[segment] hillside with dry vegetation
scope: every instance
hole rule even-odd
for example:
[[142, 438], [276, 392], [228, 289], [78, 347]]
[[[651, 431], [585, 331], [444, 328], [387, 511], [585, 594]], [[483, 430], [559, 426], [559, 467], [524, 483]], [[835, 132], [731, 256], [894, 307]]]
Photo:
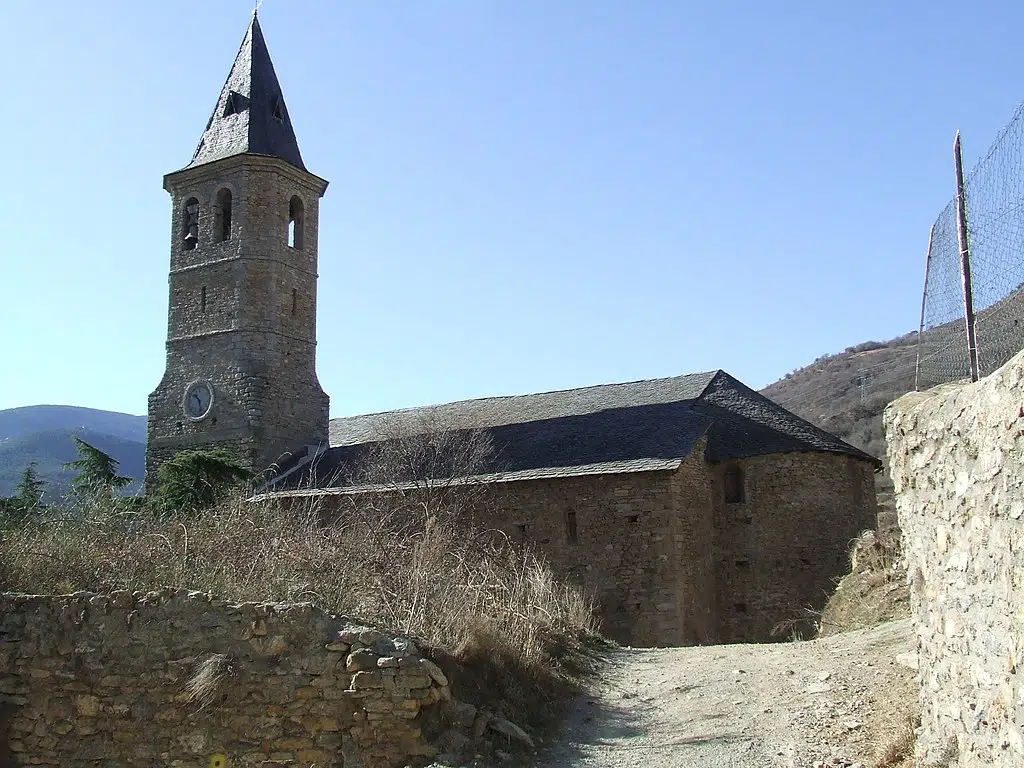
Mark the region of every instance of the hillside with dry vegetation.
[[885, 443], [881, 417], [886, 406], [896, 398], [914, 389], [917, 351], [917, 333], [910, 333], [885, 342], [869, 341], [848, 348], [842, 353], [825, 355], [764, 388], [761, 393], [807, 420], [875, 456], [885, 459]]

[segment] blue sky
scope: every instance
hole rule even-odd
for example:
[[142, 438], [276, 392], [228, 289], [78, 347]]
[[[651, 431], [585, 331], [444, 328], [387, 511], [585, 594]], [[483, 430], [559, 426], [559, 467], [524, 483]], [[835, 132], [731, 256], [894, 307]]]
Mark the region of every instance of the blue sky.
[[[973, 165], [1024, 96], [1018, 49], [1024, 3], [866, 0], [856, 3], [563, 0], [266, 0], [259, 13], [308, 169], [331, 181], [321, 212], [318, 371], [334, 416], [495, 394], [521, 393], [724, 368], [757, 389], [815, 358], [861, 341], [894, 337], [917, 326], [928, 227], [952, 193], [953, 132], [963, 130], [967, 165]], [[40, 2], [0, 4], [0, 66], [5, 73], [0, 196], [0, 408], [60, 402], [142, 414], [164, 367], [170, 206], [161, 176], [188, 163], [252, 13], [249, 0], [200, 3]]]

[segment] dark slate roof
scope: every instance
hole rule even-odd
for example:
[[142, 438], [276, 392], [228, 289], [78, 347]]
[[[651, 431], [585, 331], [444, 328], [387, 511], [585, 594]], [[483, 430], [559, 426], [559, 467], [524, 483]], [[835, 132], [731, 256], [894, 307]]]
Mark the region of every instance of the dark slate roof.
[[714, 377], [717, 372], [706, 372], [675, 377], [523, 395], [484, 398], [418, 408], [332, 419], [330, 423], [330, 442], [331, 446], [356, 444], [379, 440], [385, 429], [406, 431], [419, 429], [426, 421], [444, 425], [449, 429], [483, 428], [592, 413], [617, 408], [693, 400], [698, 398]]
[[[474, 477], [505, 481], [567, 476], [676, 469], [712, 424], [710, 419], [697, 412], [688, 400], [618, 408], [491, 426], [486, 431], [494, 450], [473, 470]], [[353, 483], [352, 470], [379, 442], [366, 442], [332, 447], [301, 472], [293, 474], [276, 488], [347, 486]], [[398, 483], [422, 478], [390, 478]]]
[[253, 17], [204, 133], [188, 168], [238, 154], [253, 154], [277, 157], [305, 170], [281, 89], [255, 12]]
[[676, 469], [703, 436], [708, 437], [704, 455], [710, 462], [797, 451], [819, 451], [845, 454], [879, 465], [874, 458], [805, 421], [749, 388], [722, 370], [676, 377], [511, 397], [496, 397], [331, 420], [331, 447], [305, 466], [283, 466], [280, 478], [269, 490], [351, 486], [351, 469], [374, 446], [396, 434], [418, 434], [439, 427], [449, 430], [485, 429], [495, 449], [493, 456], [473, 474], [482, 479], [506, 481], [589, 474], [668, 470]]

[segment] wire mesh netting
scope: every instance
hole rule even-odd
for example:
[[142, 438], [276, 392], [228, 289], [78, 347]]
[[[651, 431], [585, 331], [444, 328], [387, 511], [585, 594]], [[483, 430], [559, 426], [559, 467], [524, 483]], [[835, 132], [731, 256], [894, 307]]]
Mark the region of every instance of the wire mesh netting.
[[[965, 178], [965, 191], [971, 279], [980, 376], [990, 373], [1024, 348], [1024, 104], [1020, 106], [980, 161]], [[945, 207], [933, 225], [928, 252], [917, 365], [917, 389], [925, 389], [936, 384], [971, 378], [971, 374], [956, 198]]]

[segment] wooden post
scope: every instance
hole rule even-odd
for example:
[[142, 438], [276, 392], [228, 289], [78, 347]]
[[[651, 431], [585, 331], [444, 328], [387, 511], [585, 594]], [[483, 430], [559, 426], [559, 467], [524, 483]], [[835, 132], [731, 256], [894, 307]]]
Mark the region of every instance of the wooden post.
[[957, 188], [958, 237], [960, 250], [968, 347], [972, 383], [979, 380], [979, 362], [976, 335], [970, 260], [970, 249], [968, 236], [966, 195], [963, 168], [961, 137], [957, 130], [954, 147]]
[[932, 264], [932, 252], [935, 227], [934, 221], [930, 228], [926, 258], [926, 264], [924, 288], [922, 292], [922, 299], [918, 339], [917, 350], [917, 357], [915, 371], [915, 391], [920, 391], [920, 382], [922, 355], [922, 350], [929, 275]]

